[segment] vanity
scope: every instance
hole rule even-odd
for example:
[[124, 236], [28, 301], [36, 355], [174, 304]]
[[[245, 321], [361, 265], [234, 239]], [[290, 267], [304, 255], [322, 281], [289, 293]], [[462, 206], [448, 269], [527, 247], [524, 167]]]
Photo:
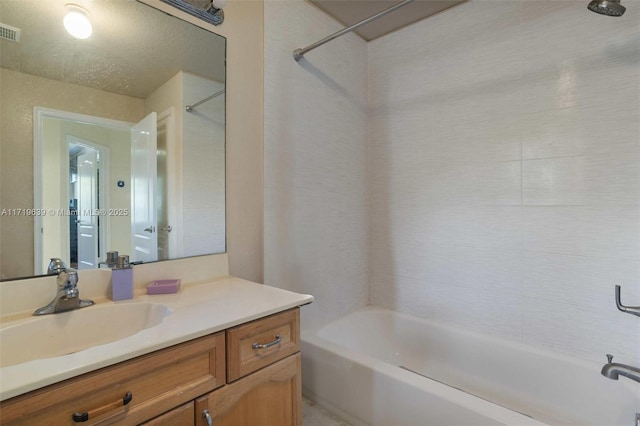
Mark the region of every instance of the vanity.
[[[267, 286], [225, 275], [185, 284], [177, 294], [145, 295], [143, 284], [176, 262], [196, 263], [196, 258], [139, 267], [136, 296], [130, 301], [113, 302], [101, 296], [109, 284], [83, 286], [82, 273], [79, 287], [85, 296], [95, 297], [97, 305], [74, 311], [46, 316], [68, 327], [75, 314], [83, 315], [128, 306], [138, 309], [151, 304], [166, 307], [166, 313], [161, 322], [140, 330], [134, 334], [68, 354], [0, 367], [0, 422], [4, 425], [77, 425], [81, 424], [166, 425], [301, 425], [300, 306], [313, 302], [313, 297]], [[1, 333], [12, 327], [19, 327], [37, 319], [15, 315], [2, 323]], [[3, 298], [12, 289], [1, 289]], [[225, 259], [226, 255], [210, 256]], [[0, 283], [6, 288], [11, 282]]]

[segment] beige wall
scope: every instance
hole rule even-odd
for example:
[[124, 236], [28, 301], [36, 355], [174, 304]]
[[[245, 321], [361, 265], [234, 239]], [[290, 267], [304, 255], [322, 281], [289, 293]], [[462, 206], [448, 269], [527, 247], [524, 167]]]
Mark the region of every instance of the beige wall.
[[259, 282], [263, 280], [262, 244], [263, 224], [263, 42], [263, 1], [233, 0], [225, 9], [225, 22], [218, 27], [205, 23], [158, 0], [143, 0], [143, 2], [192, 22], [197, 22], [200, 26], [227, 38], [227, 97], [226, 166], [227, 248], [231, 275]]
[[[37, 106], [102, 117], [111, 119], [136, 122], [143, 116], [144, 108], [142, 100], [79, 86], [74, 87], [73, 96], [69, 95], [69, 84], [7, 70], [0, 68], [0, 91], [3, 99], [11, 99], [12, 103], [4, 102], [0, 105], [0, 149], [2, 153], [2, 162], [0, 166], [0, 182], [1, 190], [0, 209], [33, 208], [33, 107]], [[31, 217], [21, 216], [0, 216], [0, 244], [5, 255], [0, 258], [2, 274], [8, 277], [31, 276], [33, 269], [33, 221]], [[18, 253], [18, 256], [7, 256], [11, 253]]]

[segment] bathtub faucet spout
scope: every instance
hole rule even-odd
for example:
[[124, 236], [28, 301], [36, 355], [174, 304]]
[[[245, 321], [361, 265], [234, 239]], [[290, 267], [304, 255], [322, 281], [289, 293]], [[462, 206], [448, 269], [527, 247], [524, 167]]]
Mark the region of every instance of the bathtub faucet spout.
[[601, 374], [606, 377], [613, 380], [618, 380], [619, 376], [621, 375], [637, 382], [640, 383], [640, 369], [635, 367], [630, 366], [618, 363], [612, 363], [613, 356], [607, 353], [608, 363], [604, 365], [601, 371]]

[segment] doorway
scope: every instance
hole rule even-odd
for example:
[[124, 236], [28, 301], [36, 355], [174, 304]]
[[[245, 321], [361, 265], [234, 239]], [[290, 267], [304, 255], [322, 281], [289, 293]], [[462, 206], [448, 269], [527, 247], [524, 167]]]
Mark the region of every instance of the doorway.
[[106, 188], [110, 168], [109, 159], [109, 148], [98, 144], [92, 141], [68, 135], [67, 140], [67, 146], [69, 170], [67, 175], [69, 180], [68, 196], [69, 214], [69, 256], [71, 267], [78, 269], [96, 269], [103, 255], [108, 232], [108, 222], [100, 213], [104, 211], [108, 211], [109, 205]]
[[[34, 112], [34, 208], [46, 213], [34, 218], [34, 275], [45, 274], [50, 257], [59, 257], [67, 264], [81, 269], [96, 268], [112, 245], [120, 247], [125, 253], [130, 247], [130, 216], [110, 217], [107, 213], [115, 208], [126, 212], [130, 207], [130, 198], [128, 185], [121, 188], [115, 185], [116, 181], [130, 182], [130, 123], [62, 111], [35, 107]], [[88, 251], [84, 253], [84, 245]]]

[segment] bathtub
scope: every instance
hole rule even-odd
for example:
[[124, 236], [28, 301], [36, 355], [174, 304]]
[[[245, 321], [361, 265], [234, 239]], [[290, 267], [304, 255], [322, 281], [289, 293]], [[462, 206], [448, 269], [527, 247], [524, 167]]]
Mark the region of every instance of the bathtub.
[[301, 339], [302, 353], [303, 394], [331, 410], [355, 425], [397, 426], [402, 425], [467, 425], [472, 426], [495, 425], [529, 426], [556, 425], [635, 426], [635, 413], [640, 411], [640, 385], [625, 378], [615, 381], [603, 377], [599, 372], [603, 364], [593, 363], [484, 335], [469, 332], [375, 307], [367, 307], [337, 320], [316, 331], [303, 331]]

